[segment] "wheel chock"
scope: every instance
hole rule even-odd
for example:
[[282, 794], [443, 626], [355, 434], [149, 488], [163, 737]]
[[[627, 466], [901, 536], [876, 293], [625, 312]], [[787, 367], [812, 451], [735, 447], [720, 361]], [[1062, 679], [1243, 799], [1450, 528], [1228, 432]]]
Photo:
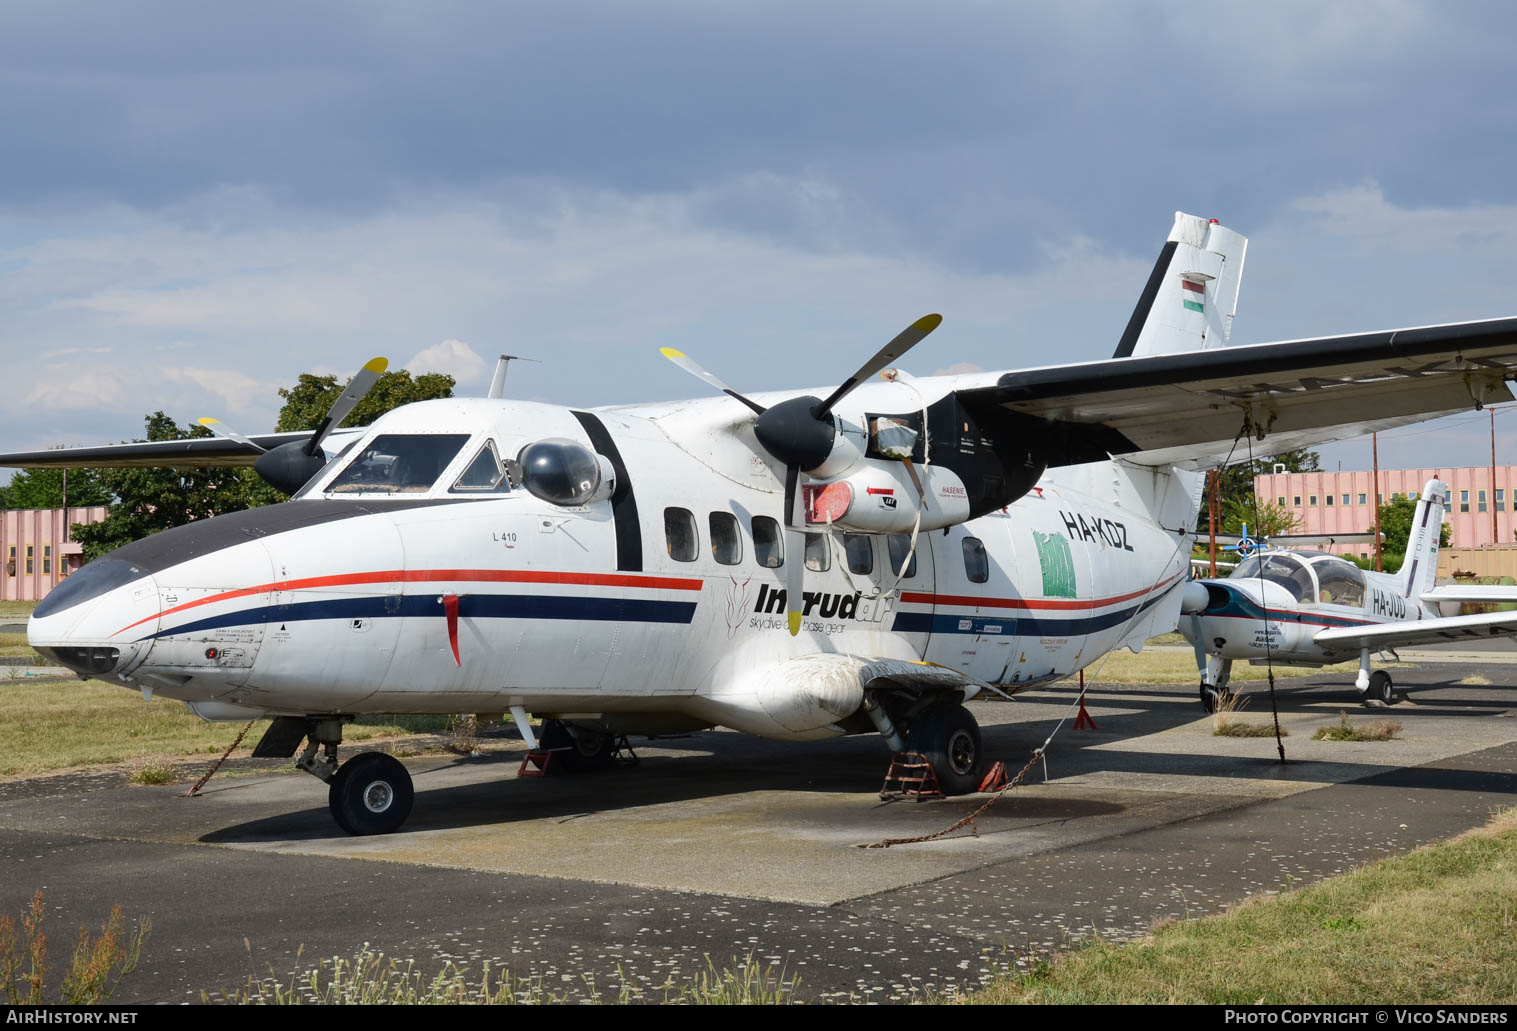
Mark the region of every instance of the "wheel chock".
[[996, 761], [987, 772], [977, 790], [981, 792], [988, 792], [1001, 791], [1009, 785], [1009, 776], [1003, 761]]
[[548, 775], [553, 750], [538, 750], [536, 751], [528, 751], [523, 759], [518, 772], [518, 777], [542, 777]]
[[886, 777], [878, 796], [883, 800], [890, 801], [911, 798], [917, 801], [927, 798], [940, 798], [945, 796], [940, 787], [931, 763], [927, 756], [919, 752], [906, 751], [894, 753]]

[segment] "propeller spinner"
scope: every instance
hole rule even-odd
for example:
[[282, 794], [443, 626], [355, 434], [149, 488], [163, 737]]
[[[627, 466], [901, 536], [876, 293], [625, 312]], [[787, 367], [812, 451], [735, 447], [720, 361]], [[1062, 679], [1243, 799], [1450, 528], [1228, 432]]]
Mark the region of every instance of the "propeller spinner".
[[268, 483], [286, 494], [294, 494], [327, 463], [320, 444], [342, 421], [374, 386], [387, 368], [389, 362], [383, 357], [375, 357], [366, 363], [347, 385], [329, 409], [322, 422], [307, 440], [288, 442], [270, 450], [265, 450], [244, 435], [222, 424], [214, 418], [201, 418], [198, 422], [216, 434], [234, 440], [263, 452], [254, 463], [254, 471]]

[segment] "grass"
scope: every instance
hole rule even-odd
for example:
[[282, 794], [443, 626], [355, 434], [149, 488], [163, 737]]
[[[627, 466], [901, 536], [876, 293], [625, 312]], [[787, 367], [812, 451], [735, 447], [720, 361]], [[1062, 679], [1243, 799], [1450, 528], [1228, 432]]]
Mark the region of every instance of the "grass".
[[1397, 720], [1379, 720], [1367, 723], [1350, 724], [1346, 712], [1341, 712], [1339, 724], [1320, 727], [1312, 736], [1313, 740], [1360, 742], [1365, 741], [1387, 741], [1392, 739], [1403, 730], [1403, 725]]
[[33, 601], [0, 601], [0, 622], [24, 622], [29, 619], [38, 602]]
[[1006, 974], [962, 1001], [976, 1003], [1139, 1004], [1417, 1004], [1508, 1005], [1517, 993], [1517, 818], [1510, 809], [1481, 829], [1282, 895], [1251, 900], [1220, 916], [1164, 926], [1142, 941], [1120, 944], [1102, 941], [1035, 963], [1031, 972]]
[[37, 653], [28, 645], [26, 635], [22, 633], [0, 633], [0, 657], [21, 657], [31, 659], [38, 665], [50, 665], [50, 661], [45, 659]]
[[[1275, 736], [1274, 722], [1245, 721], [1237, 718], [1238, 713], [1247, 706], [1248, 698], [1234, 694], [1219, 701], [1212, 715], [1213, 725], [1213, 735], [1237, 738], [1271, 738]], [[1280, 731], [1280, 737], [1289, 736], [1289, 731], [1282, 727]]]
[[[1087, 680], [1120, 683], [1199, 683], [1199, 673], [1192, 651], [1146, 650], [1139, 655], [1122, 648], [1096, 662], [1087, 673]], [[1274, 669], [1276, 679], [1301, 677], [1357, 670], [1357, 662], [1324, 667], [1320, 669], [1276, 665]], [[1233, 666], [1231, 676], [1233, 682], [1267, 680], [1268, 668], [1237, 661]]]
[[133, 764], [132, 770], [128, 777], [130, 783], [146, 786], [155, 786], [173, 783], [177, 778], [178, 772], [173, 763], [160, 757], [151, 757]]
[[142, 917], [131, 931], [126, 930], [123, 908], [117, 903], [95, 935], [81, 924], [61, 980], [53, 990], [47, 989], [48, 941], [43, 925], [46, 915], [45, 894], [39, 889], [26, 909], [16, 919], [7, 914], [0, 917], [0, 999], [10, 1006], [58, 1003], [69, 1005], [97, 1005], [108, 1001], [124, 978], [137, 967], [152, 922]]
[[622, 1004], [645, 1001], [693, 1005], [726, 1005], [785, 1004], [793, 1002], [799, 981], [751, 957], [720, 969], [706, 956], [706, 969], [692, 979], [677, 983], [671, 980], [649, 989], [621, 977], [609, 996], [586, 974], [581, 992], [549, 987], [541, 978], [516, 978], [506, 970], [492, 971], [487, 960], [478, 975], [448, 959], [436, 975], [428, 977], [413, 960], [402, 961], [375, 950], [366, 942], [351, 959], [335, 956], [282, 980], [272, 976], [250, 976], [244, 986], [230, 991], [202, 994], [202, 1001], [249, 1005], [496, 1005], [555, 1004], [579, 1001]]
[[[59, 681], [9, 680], [0, 678], [0, 776], [31, 775], [59, 770], [119, 763], [151, 757], [166, 761], [217, 756], [231, 744], [242, 723], [206, 723], [188, 711], [182, 703], [160, 697], [145, 703], [138, 691], [98, 681]], [[344, 731], [345, 742], [358, 742], [409, 734], [443, 732], [448, 716], [418, 716], [362, 717]], [[249, 732], [241, 748], [251, 750], [269, 723], [262, 719]]]

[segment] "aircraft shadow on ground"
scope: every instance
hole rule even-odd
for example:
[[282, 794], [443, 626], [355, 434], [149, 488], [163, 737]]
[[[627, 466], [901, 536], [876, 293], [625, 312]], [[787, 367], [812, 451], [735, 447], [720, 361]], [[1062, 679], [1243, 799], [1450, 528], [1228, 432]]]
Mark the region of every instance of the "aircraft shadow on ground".
[[[769, 742], [734, 734], [706, 732], [650, 743], [659, 750], [697, 754], [644, 756], [640, 767], [542, 778], [507, 778], [503, 774], [520, 761], [521, 752], [459, 760], [436, 771], [468, 766], [498, 767], [503, 776], [463, 785], [429, 789], [429, 770], [416, 774], [417, 802], [406, 831], [438, 830], [551, 820], [568, 821], [621, 810], [768, 791], [867, 795], [880, 789], [890, 758], [879, 738], [867, 735], [816, 743]], [[1476, 777], [1464, 770], [1414, 770], [1400, 783], [1389, 773], [1363, 774], [1365, 763], [1292, 761], [1283, 771], [1272, 755], [1146, 753], [1110, 747], [1115, 742], [1158, 733], [1194, 722], [1204, 716], [1195, 697], [1123, 699], [1122, 690], [1090, 689], [1091, 707], [1118, 706], [1125, 711], [1099, 715], [1097, 731], [1076, 730], [1068, 720], [1049, 751], [1047, 768], [1055, 780], [1099, 772], [1303, 780], [1327, 784], [1359, 779], [1378, 784], [1412, 783], [1468, 790], [1517, 791], [1517, 776]], [[344, 839], [323, 805], [237, 824], [202, 836], [208, 844]], [[982, 725], [984, 752], [990, 760], [1001, 759], [1014, 775], [1046, 739], [1057, 719], [1041, 718]], [[1079, 818], [1122, 811], [1124, 805], [1097, 799], [1024, 797], [996, 808], [997, 817], [1017, 819]], [[1276, 686], [1280, 712], [1321, 714], [1321, 692], [1337, 685]], [[983, 795], [925, 802], [950, 822], [980, 806]], [[307, 802], [320, 785], [301, 783], [291, 791], [291, 804]], [[1382, 718], [1397, 711], [1359, 708], [1354, 717]], [[880, 832], [893, 835], [903, 829], [896, 819], [881, 819]], [[1261, 707], [1242, 713], [1255, 718], [1270, 715], [1266, 696]], [[1030, 784], [1043, 783], [1043, 765], [1029, 773]], [[1469, 709], [1451, 715], [1489, 715], [1472, 702]], [[1078, 690], [1056, 689], [1072, 701]], [[1038, 702], [1059, 704], [1044, 693]], [[846, 802], [863, 810], [870, 802]], [[1018, 702], [1005, 703], [1013, 716]]]

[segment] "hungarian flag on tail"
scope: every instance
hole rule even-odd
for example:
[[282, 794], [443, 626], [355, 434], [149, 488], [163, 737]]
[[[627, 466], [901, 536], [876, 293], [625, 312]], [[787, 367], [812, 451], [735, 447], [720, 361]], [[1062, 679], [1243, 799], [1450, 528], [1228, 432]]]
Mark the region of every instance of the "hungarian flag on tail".
[[1182, 279], [1182, 302], [1185, 309], [1198, 312], [1204, 312], [1204, 288], [1203, 284], [1186, 279]]

